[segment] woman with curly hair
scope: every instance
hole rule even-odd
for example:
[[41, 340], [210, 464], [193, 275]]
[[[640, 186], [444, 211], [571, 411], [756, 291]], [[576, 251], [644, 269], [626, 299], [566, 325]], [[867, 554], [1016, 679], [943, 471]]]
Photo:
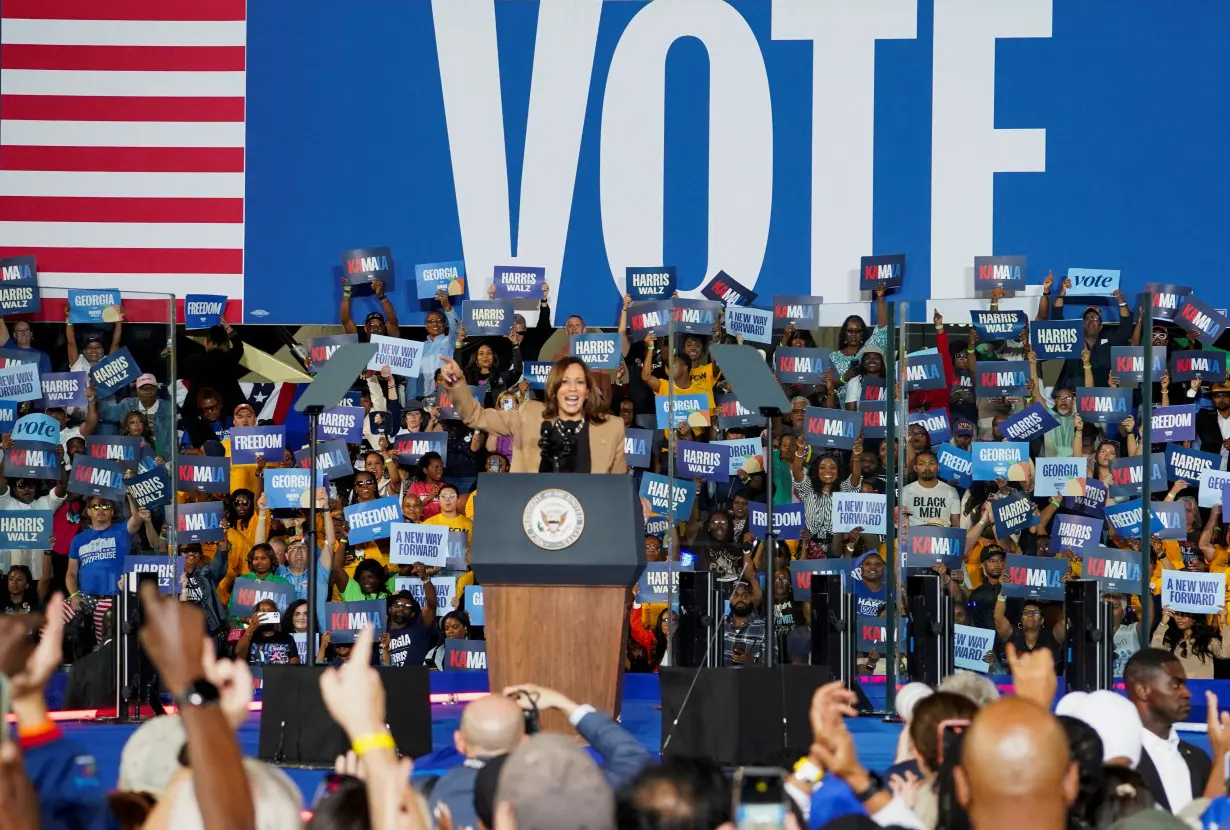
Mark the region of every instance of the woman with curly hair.
[[[1181, 663], [1189, 679], [1214, 679], [1214, 659], [1230, 658], [1230, 638], [1222, 637], [1222, 631], [1211, 626], [1206, 616], [1177, 612], [1165, 606], [1160, 622], [1153, 634], [1151, 647], [1169, 650]], [[1224, 608], [1219, 616], [1222, 630], [1227, 626], [1226, 613]]]

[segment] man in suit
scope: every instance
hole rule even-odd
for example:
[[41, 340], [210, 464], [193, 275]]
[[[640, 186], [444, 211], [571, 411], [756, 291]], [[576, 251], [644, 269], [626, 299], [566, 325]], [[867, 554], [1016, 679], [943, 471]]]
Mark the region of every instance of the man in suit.
[[1230, 453], [1230, 383], [1222, 381], [1214, 384], [1210, 392], [1213, 410], [1203, 409], [1197, 411], [1195, 424], [1199, 450], [1220, 455], [1222, 459], [1218, 469], [1227, 469], [1227, 458]]
[[1159, 805], [1176, 814], [1193, 799], [1202, 796], [1211, 770], [1211, 759], [1200, 748], [1179, 739], [1173, 724], [1185, 721], [1191, 709], [1191, 694], [1184, 669], [1177, 658], [1170, 652], [1155, 648], [1145, 648], [1133, 655], [1125, 667], [1124, 678], [1128, 698], [1137, 708], [1143, 728], [1142, 739], [1143, 750], [1137, 770]]

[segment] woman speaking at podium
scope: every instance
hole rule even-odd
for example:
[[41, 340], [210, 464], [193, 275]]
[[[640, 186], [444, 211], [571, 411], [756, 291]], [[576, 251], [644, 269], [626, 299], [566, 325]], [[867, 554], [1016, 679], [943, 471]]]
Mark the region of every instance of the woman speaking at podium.
[[457, 412], [467, 426], [514, 439], [510, 473], [560, 472], [575, 473], [622, 474], [627, 472], [624, 423], [604, 412], [597, 387], [586, 364], [578, 357], [566, 356], [555, 362], [546, 380], [544, 402], [526, 401], [517, 409], [484, 409], [473, 397], [459, 365], [451, 359], [441, 359], [442, 379]]

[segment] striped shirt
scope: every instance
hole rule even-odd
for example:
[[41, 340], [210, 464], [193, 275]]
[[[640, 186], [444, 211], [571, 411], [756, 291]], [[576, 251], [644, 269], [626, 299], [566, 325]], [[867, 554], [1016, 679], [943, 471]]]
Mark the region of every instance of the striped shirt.
[[[832, 513], [833, 497], [832, 492], [817, 492], [809, 475], [805, 475], [802, 481], [794, 481], [793, 488], [795, 498], [803, 503], [806, 525], [813, 537], [820, 541], [826, 542], [832, 537]], [[837, 491], [844, 492], [856, 492], [858, 488], [847, 478], [838, 484]]]

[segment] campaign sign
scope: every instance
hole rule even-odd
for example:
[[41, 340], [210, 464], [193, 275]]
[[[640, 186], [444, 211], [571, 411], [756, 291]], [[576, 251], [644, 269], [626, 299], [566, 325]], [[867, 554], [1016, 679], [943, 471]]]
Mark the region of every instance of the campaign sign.
[[544, 390], [547, 379], [554, 364], [550, 362], [542, 361], [533, 361], [531, 362], [523, 362], [521, 380], [527, 381], [531, 389], [540, 390]]
[[1097, 545], [1101, 538], [1104, 521], [1100, 518], [1063, 514], [1057, 514], [1054, 519], [1051, 530], [1050, 550], [1055, 554], [1067, 551], [1080, 553], [1089, 547]]
[[669, 530], [671, 524], [665, 516], [660, 517], [647, 517], [645, 520], [645, 534], [655, 536], [660, 539], [666, 536]]
[[823, 304], [823, 297], [808, 295], [773, 295], [774, 325], [775, 330], [783, 330], [792, 325], [797, 329], [807, 329], [814, 328], [818, 319], [818, 307]]
[[656, 421], [658, 429], [667, 430], [675, 428], [679, 423], [685, 422], [694, 427], [701, 428], [709, 426], [709, 400], [706, 394], [690, 394], [670, 396], [660, 395], [655, 397]]
[[851, 450], [858, 438], [860, 415], [857, 411], [832, 409], [808, 406], [805, 411], [804, 422], [805, 436], [808, 444], [815, 446]]
[[393, 375], [405, 377], [418, 377], [421, 372], [421, 364], [425, 343], [394, 337], [372, 334], [369, 341], [377, 346], [377, 350], [367, 365], [367, 370], [379, 372], [384, 366], [388, 366]]
[[342, 272], [351, 285], [368, 284], [377, 279], [389, 284], [393, 276], [394, 267], [391, 249], [387, 246], [348, 250], [341, 253]]
[[442, 667], [442, 671], [486, 671], [488, 666], [487, 660], [486, 641], [482, 640], [456, 639], [446, 639]]
[[227, 532], [222, 526], [224, 505], [219, 501], [211, 501], [178, 505], [176, 513], [176, 544], [182, 545], [189, 543], [212, 542], [225, 538]]
[[1002, 478], [1008, 481], [1024, 481], [1028, 478], [1029, 446], [1028, 442], [993, 442], [975, 441], [971, 446], [972, 478], [976, 481], [991, 481]]
[[813, 574], [820, 575], [834, 574], [841, 575], [847, 575], [843, 582], [849, 586], [849, 574], [854, 560], [842, 557], [836, 558], [805, 560], [792, 560], [790, 564], [793, 600], [798, 601], [811, 601], [811, 580]]
[[1172, 353], [1170, 360], [1170, 376], [1173, 383], [1190, 381], [1199, 376], [1205, 383], [1221, 382], [1226, 376], [1225, 353], [1217, 350], [1186, 350]]
[[620, 338], [618, 334], [582, 334], [570, 336], [570, 355], [581, 358], [591, 370], [608, 370], [617, 369], [622, 361]]
[[724, 430], [743, 427], [759, 427], [764, 426], [766, 421], [764, 417], [747, 409], [740, 404], [734, 391], [726, 393], [715, 393], [714, 397], [719, 427]]
[[[273, 509], [306, 509], [310, 507], [310, 470], [298, 468], [270, 468], [265, 471], [264, 491], [267, 497], [269, 507]], [[328, 486], [328, 479], [318, 470], [319, 486]]]
[[449, 296], [462, 296], [465, 292], [465, 263], [460, 261], [415, 265], [417, 299], [422, 300], [434, 299], [438, 291], [443, 290]]
[[1226, 329], [1228, 322], [1226, 315], [1202, 301], [1194, 294], [1188, 294], [1185, 299], [1176, 316], [1175, 323], [1183, 327], [1185, 331], [1198, 331], [1197, 339], [1206, 346], [1212, 346]]
[[1063, 498], [1063, 509], [1074, 511], [1082, 515], [1098, 517], [1102, 516], [1108, 497], [1108, 489], [1105, 484], [1092, 477], [1086, 479], [1084, 496], [1068, 496]]
[[[886, 437], [887, 425], [887, 417], [889, 405], [887, 401], [859, 401], [858, 406], [858, 412], [860, 417], [859, 426], [862, 436], [866, 439], [882, 439]], [[893, 402], [894, 425], [900, 429], [901, 423], [901, 414], [905, 406], [900, 402]]]
[[124, 480], [123, 469], [118, 463], [103, 459], [94, 459], [82, 453], [73, 457], [67, 490], [86, 496], [98, 496], [118, 504], [124, 499]]
[[345, 345], [358, 342], [358, 334], [335, 335], [314, 337], [309, 340], [308, 345], [309, 357], [313, 372], [319, 371], [338, 349]]
[[1085, 423], [1110, 424], [1119, 424], [1133, 413], [1132, 400], [1134, 390], [1122, 387], [1109, 387], [1103, 388], [1081, 387], [1076, 390], [1076, 411]]
[[541, 286], [546, 282], [545, 268], [513, 265], [503, 266], [494, 266], [493, 277], [496, 298], [512, 300], [521, 299], [540, 300], [542, 296]]
[[55, 446], [40, 442], [26, 441], [14, 441], [5, 455], [4, 462], [4, 475], [9, 478], [30, 478], [48, 480], [60, 480], [62, 470], [59, 460], [55, 452]]
[[492, 335], [499, 336], [508, 334], [512, 327], [514, 312], [512, 300], [467, 300], [463, 305], [463, 322], [467, 335]]
[[1141, 587], [1141, 551], [1093, 545], [1082, 551], [1083, 568], [1081, 577], [1096, 579], [1104, 592], [1139, 595]]
[[442, 432], [404, 433], [395, 436], [395, 446], [399, 463], [408, 466], [417, 464], [423, 455], [429, 452], [436, 452], [446, 459], [447, 441], [447, 433]]
[[126, 490], [139, 507], [143, 507], [151, 510], [170, 503], [172, 498], [172, 489], [169, 472], [162, 466], [156, 466], [151, 469], [140, 473], [132, 477], [125, 479]]
[[199, 330], [208, 329], [215, 325], [220, 325], [220, 320], [224, 312], [228, 297], [224, 295], [212, 295], [190, 294], [185, 297], [184, 304], [184, 313], [185, 329], [190, 330]]
[[121, 295], [117, 289], [69, 289], [67, 293], [69, 310], [69, 324], [96, 324], [116, 322], [119, 318], [113, 309], [121, 304]]
[[0, 348], [0, 368], [5, 368], [23, 365], [37, 365], [37, 360], [30, 358], [27, 354], [14, 349], [10, 349]]
[[1223, 504], [1223, 491], [1230, 487], [1230, 473], [1213, 468], [1209, 468], [1202, 471], [1199, 482], [1198, 506], [1204, 508]]
[[48, 510], [0, 510], [0, 549], [45, 550], [52, 547], [50, 539], [53, 531], [54, 511]]
[[1108, 528], [1116, 535], [1121, 538], [1140, 538], [1142, 523], [1142, 500], [1137, 498], [1117, 505], [1108, 505], [1104, 512]]
[[909, 527], [904, 540], [904, 565], [909, 568], [929, 568], [938, 563], [943, 563], [950, 571], [962, 568], [966, 533], [962, 528], [916, 525]]
[[347, 443], [360, 443], [363, 439], [363, 427], [366, 415], [362, 407], [340, 406], [323, 411], [318, 419], [318, 428], [320, 437], [327, 440], [332, 439], [337, 439]]
[[670, 314], [676, 333], [695, 334], [706, 336], [712, 336], [722, 308], [720, 304], [709, 300], [689, 299], [675, 299], [670, 302]]
[[909, 425], [921, 425], [928, 433], [930, 445], [951, 441], [952, 436], [947, 409], [935, 409], [920, 413], [915, 412], [909, 415]]
[[677, 287], [676, 266], [661, 266], [657, 267], [626, 267], [626, 293], [635, 301], [665, 300], [672, 297]]
[[42, 396], [38, 367], [34, 364], [20, 364], [0, 369], [0, 400], [19, 402], [35, 400], [40, 400]]
[[445, 568], [448, 551], [448, 544], [449, 527], [409, 523], [398, 521], [392, 524], [390, 530], [389, 560], [391, 564], [410, 565], [421, 563], [426, 567]]
[[126, 346], [121, 348], [115, 352], [102, 358], [90, 368], [90, 374], [98, 401], [112, 396], [118, 391], [136, 380], [143, 373]]
[[637, 584], [636, 598], [639, 603], [653, 603], [668, 602], [674, 600], [678, 595], [679, 574], [682, 569], [679, 563], [659, 562], [648, 562]]
[[270, 600], [274, 602], [279, 613], [284, 613], [295, 598], [293, 586], [287, 583], [259, 579], [250, 574], [241, 576], [235, 580], [228, 612], [234, 616], [247, 617], [252, 615], [257, 605]]
[[1163, 570], [1161, 601], [1163, 608], [1168, 608], [1172, 611], [1194, 614], [1208, 614], [1217, 613], [1225, 604], [1225, 573], [1198, 573], [1185, 571]]
[[936, 453], [939, 466], [938, 476], [942, 479], [964, 489], [969, 487], [972, 483], [972, 462], [971, 453], [949, 443], [944, 443], [934, 448]]
[[325, 607], [325, 628], [331, 635], [332, 643], [353, 643], [363, 628], [374, 628], [377, 640], [386, 627], [387, 602], [383, 599], [348, 602], [326, 602]]
[[218, 494], [226, 494], [230, 492], [229, 481], [231, 460], [225, 457], [195, 456], [186, 456], [181, 455], [178, 459], [176, 483], [179, 492], [202, 492]]
[[264, 457], [268, 462], [278, 463], [282, 461], [285, 444], [285, 426], [258, 426], [256, 427], [233, 427], [230, 432], [231, 452], [232, 463], [236, 465], [256, 464], [259, 458]]
[[1151, 502], [1150, 510], [1152, 519], [1151, 530], [1152, 537], [1164, 540], [1186, 540], [1187, 536], [1186, 519], [1186, 505], [1181, 502]]
[[178, 593], [183, 565], [183, 560], [178, 556], [136, 555], [125, 555], [123, 562], [124, 574], [130, 577], [138, 577], [144, 574], [156, 574], [159, 593], [172, 595]]
[[692, 504], [696, 491], [696, 486], [691, 480], [675, 479], [672, 487], [669, 479], [665, 476], [647, 472], [642, 475], [639, 496], [648, 500], [654, 515], [666, 515], [672, 511], [672, 500], [674, 505], [673, 516], [676, 521], [686, 521], [691, 514]]
[[1220, 453], [1210, 453], [1188, 448], [1174, 443], [1166, 445], [1165, 458], [1168, 478], [1171, 482], [1181, 480], [1185, 481], [1194, 486], [1199, 483], [1201, 472], [1206, 469], [1220, 467]]
[[1120, 287], [1120, 271], [1107, 269], [1069, 268], [1067, 274], [1070, 285], [1066, 293], [1068, 297], [1087, 296], [1108, 296]]
[[976, 397], [1020, 397], [1028, 394], [1027, 384], [1030, 377], [1030, 363], [1024, 360], [1014, 361], [979, 361], [975, 376]]
[[1058, 426], [1058, 421], [1050, 411], [1040, 403], [1035, 402], [1001, 422], [999, 429], [1001, 435], [1006, 439], [1012, 441], [1028, 441], [1041, 436]]
[[1026, 256], [976, 256], [974, 261], [975, 291], [992, 291], [997, 287], [1012, 291], [1023, 290], [1026, 285]]
[[[1110, 496], [1114, 498], [1129, 498], [1140, 496], [1143, 491], [1143, 456], [1114, 458], [1109, 465], [1111, 475]], [[1164, 465], [1164, 459], [1155, 454], [1151, 458], [1151, 482], [1163, 485], [1167, 482], [1167, 478]], [[1085, 483], [1089, 486], [1091, 479]]]
[[676, 474], [682, 477], [697, 478], [720, 483], [726, 482], [729, 478], [728, 470], [730, 461], [728, 448], [707, 443], [690, 441], [676, 441]]
[[652, 443], [654, 435], [652, 430], [633, 428], [626, 428], [625, 433], [625, 453], [628, 466], [635, 468], [648, 468], [650, 463]]
[[977, 334], [979, 341], [984, 342], [1009, 341], [1018, 339], [1028, 322], [1028, 317], [1024, 311], [1006, 311], [970, 310], [971, 324]]
[[1024, 493], [1018, 492], [1013, 496], [997, 500], [992, 505], [992, 510], [997, 538], [1005, 539], [1030, 527], [1038, 525], [1039, 519], [1031, 498]]
[[88, 401], [85, 394], [88, 383], [86, 372], [47, 373], [40, 378], [44, 409], [63, 408], [76, 406], [83, 407], [87, 406]]
[[1008, 554], [1006, 558], [1005, 579], [1001, 580], [1002, 594], [1007, 597], [1014, 597], [1027, 599], [1064, 600], [1064, 587], [1060, 579], [1069, 571], [1069, 561], [1063, 558], [1051, 558], [1012, 554]]
[[983, 673], [989, 672], [990, 666], [983, 657], [994, 651], [996, 632], [992, 629], [984, 629], [954, 623], [953, 662], [954, 668]]
[[657, 337], [666, 337], [670, 331], [672, 302], [668, 300], [634, 303], [630, 306], [628, 316], [628, 338], [634, 342], [642, 342], [650, 332]]
[[907, 355], [906, 378], [907, 392], [913, 392], [923, 390], [943, 389], [947, 385], [942, 358], [935, 350], [925, 350]]
[[725, 329], [729, 334], [743, 337], [745, 341], [766, 344], [772, 343], [773, 337], [773, 315], [771, 311], [747, 307], [728, 306], [725, 315]]
[[832, 533], [847, 533], [856, 528], [860, 528], [864, 533], [875, 534], [882, 534], [886, 532], [886, 496], [881, 494], [844, 493], [833, 493], [832, 524]]
[[403, 521], [399, 500], [395, 495], [362, 503], [357, 503], [343, 507], [346, 521], [349, 526], [348, 540], [351, 545], [361, 544], [379, 539], [389, 538], [392, 524]]
[[1195, 417], [1199, 406], [1195, 404], [1153, 408], [1151, 415], [1151, 440], [1155, 443], [1188, 441], [1195, 440]]
[[1059, 320], [1057, 321], [1038, 321], [1030, 324], [1030, 345], [1038, 359], [1078, 359], [1083, 348], [1083, 320]]
[[[355, 470], [350, 458], [346, 443], [337, 439], [324, 442], [318, 442], [316, 446], [316, 462], [317, 470], [329, 476], [332, 481], [354, 475]], [[304, 448], [294, 453], [294, 460], [296, 465], [306, 469], [310, 468], [310, 448]]]
[[[857, 640], [856, 651], [860, 654], [869, 654], [874, 652], [882, 657], [887, 647], [887, 629], [886, 618], [860, 613], [857, 617]], [[898, 618], [899, 630], [896, 642], [903, 645], [906, 641], [906, 619]]]
[[[804, 508], [802, 503], [792, 503], [788, 504], [775, 504], [773, 510], [773, 524], [776, 537], [780, 540], [798, 540], [805, 523]], [[766, 504], [757, 502], [749, 502], [750, 525], [753, 536], [758, 539], [765, 538], [768, 521]]]
[[905, 273], [905, 254], [892, 254], [894, 255], [862, 256], [860, 262], [860, 290], [865, 291], [880, 289], [888, 290], [902, 287]]
[[749, 306], [757, 299], [758, 294], [740, 283], [724, 271], [720, 271], [701, 290], [701, 294], [708, 299], [723, 303], [728, 309], [732, 306]]
[[483, 626], [485, 622], [483, 587], [478, 585], [465, 585], [464, 590], [463, 609], [469, 614], [472, 626]]
[[18, 402], [0, 400], [0, 435], [11, 431], [16, 421], [19, 407]]
[[40, 413], [33, 413], [24, 416], [17, 420], [12, 429], [11, 435], [13, 440], [27, 441], [54, 445], [59, 443], [61, 424], [55, 419]]
[[[1110, 372], [1118, 377], [1121, 383], [1142, 383], [1144, 378], [1144, 347], [1134, 346], [1111, 346], [1111, 365]], [[1167, 361], [1167, 347], [1154, 345], [1152, 351], [1152, 364], [1151, 381], [1157, 382], [1166, 371]]]
[[32, 254], [12, 257], [0, 257], [0, 316], [31, 313], [39, 311], [41, 307], [40, 295], [37, 278], [36, 258]]
[[791, 347], [779, 347], [774, 354], [775, 371], [782, 384], [818, 384], [824, 372], [830, 368], [829, 357], [829, 350], [821, 348]]
[[1034, 495], [1041, 497], [1072, 496], [1081, 495], [1084, 490], [1087, 471], [1087, 460], [1083, 457], [1040, 457], [1036, 462]]
[[127, 471], [135, 471], [141, 458], [152, 451], [141, 437], [112, 435], [92, 435], [86, 438], [87, 452], [91, 457], [106, 459], [118, 462]]
[[1173, 322], [1185, 297], [1193, 291], [1190, 287], [1167, 284], [1151, 283], [1146, 283], [1144, 287], [1146, 292], [1153, 292], [1153, 321]]
[[761, 436], [751, 438], [733, 439], [715, 441], [711, 443], [729, 448], [729, 455], [728, 476], [735, 476], [742, 469], [749, 459], [759, 457], [763, 448]]

